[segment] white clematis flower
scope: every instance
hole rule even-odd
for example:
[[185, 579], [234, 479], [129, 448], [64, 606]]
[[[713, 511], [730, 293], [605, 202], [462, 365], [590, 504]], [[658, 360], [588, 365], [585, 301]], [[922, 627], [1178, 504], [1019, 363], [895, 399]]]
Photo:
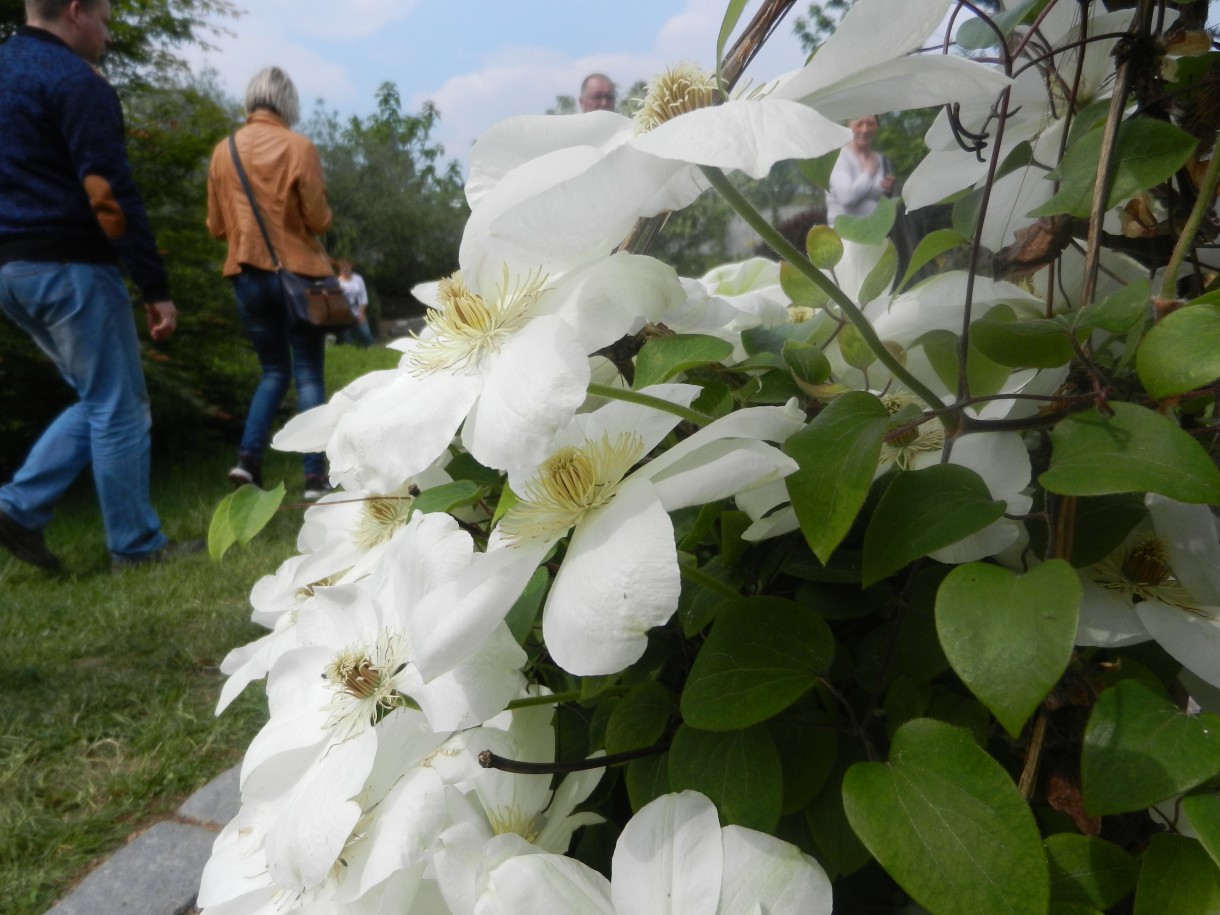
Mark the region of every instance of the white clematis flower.
[[533, 915], [540, 912], [562, 912], [566, 915], [742, 915], [747, 912], [774, 915], [829, 915], [832, 909], [831, 885], [820, 865], [793, 846], [764, 833], [737, 826], [720, 827], [715, 808], [703, 794], [689, 791], [663, 796], [643, 807], [626, 825], [613, 856], [611, 881], [576, 860], [553, 855], [514, 856], [493, 867], [485, 896], [490, 910], [508, 915]]
[[[803, 425], [803, 414], [795, 408], [754, 408], [736, 412], [714, 422], [635, 471], [631, 471], [679, 421], [675, 415], [630, 403], [613, 402], [593, 412], [575, 417], [557, 439], [558, 448], [536, 468], [510, 471], [510, 482], [519, 499], [496, 527], [489, 553], [507, 550], [531, 568], [570, 530], [573, 535], [544, 607], [543, 632], [551, 657], [565, 670], [582, 675], [617, 672], [636, 660], [645, 651], [647, 630], [666, 622], [676, 608], [680, 585], [677, 555], [669, 511], [722, 498], [793, 472], [796, 463], [762, 440], [781, 442]], [[700, 390], [690, 385], [656, 385], [643, 392], [687, 405]]]
[[641, 125], [607, 111], [578, 117], [533, 117], [508, 119], [490, 130], [473, 148], [467, 195], [473, 211], [463, 242], [463, 264], [501, 256], [516, 264], [535, 261], [574, 262], [612, 250], [638, 218], [685, 207], [706, 187], [696, 165], [740, 170], [760, 179], [776, 161], [817, 157], [847, 144], [849, 132], [831, 120], [996, 95], [1009, 80], [980, 64], [953, 57], [904, 58], [939, 26], [949, 0], [860, 0], [806, 67], [713, 107], [712, 77], [683, 66], [659, 77], [651, 84]]
[[1084, 587], [1076, 644], [1117, 647], [1154, 639], [1188, 670], [1213, 687], [1220, 687], [1220, 538], [1214, 517], [1207, 506], [1182, 504], [1151, 493], [1145, 499], [1152, 521], [1137, 527], [1117, 551], [1095, 566], [1078, 570]]
[[391, 380], [356, 400], [349, 399], [342, 414], [327, 406], [292, 419], [276, 439], [276, 446], [317, 447], [321, 438], [331, 461], [331, 475], [348, 487], [389, 493], [442, 457], [460, 427], [462, 444], [479, 462], [496, 469], [537, 459], [547, 450], [556, 431], [583, 402], [589, 380], [588, 354], [615, 341], [685, 298], [675, 271], [652, 258], [620, 253], [550, 276], [536, 268], [512, 274], [499, 260], [491, 271], [465, 270], [443, 281], [417, 288], [416, 295], [429, 304], [428, 326], [419, 336], [392, 343], [405, 354]]

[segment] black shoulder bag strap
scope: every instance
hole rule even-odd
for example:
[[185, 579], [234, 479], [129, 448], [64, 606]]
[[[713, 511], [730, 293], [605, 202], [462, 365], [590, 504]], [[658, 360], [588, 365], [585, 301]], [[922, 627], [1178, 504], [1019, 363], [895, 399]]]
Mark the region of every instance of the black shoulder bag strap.
[[254, 215], [274, 265], [278, 271], [284, 269], [275, 251], [247, 176], [238, 154], [235, 139], [235, 133], [229, 135], [229, 148], [236, 171], [250, 203]]

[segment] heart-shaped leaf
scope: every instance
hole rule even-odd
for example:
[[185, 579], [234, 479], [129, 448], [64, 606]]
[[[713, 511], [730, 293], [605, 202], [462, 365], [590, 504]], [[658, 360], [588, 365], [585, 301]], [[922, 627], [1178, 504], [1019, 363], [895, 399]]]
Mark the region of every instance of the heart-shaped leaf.
[[1011, 915], [1046, 915], [1049, 898], [1047, 861], [1034, 817], [1006, 771], [974, 743], [967, 732], [935, 720], [918, 719], [903, 726], [895, 736], [888, 763], [862, 763], [851, 767], [843, 784], [844, 805], [852, 828], [882, 865], [919, 904], [938, 915], [979, 915], [984, 912]]
[[285, 488], [282, 482], [269, 492], [251, 485], [245, 485], [222, 499], [215, 511], [209, 527], [208, 540], [208, 551], [213, 560], [219, 560], [234, 543], [247, 544], [274, 516], [285, 496]]
[[1124, 492], [1156, 492], [1182, 502], [1220, 504], [1220, 471], [1200, 444], [1170, 419], [1144, 407], [1124, 402], [1111, 402], [1110, 407], [1114, 415], [1108, 417], [1095, 410], [1070, 416], [1057, 424], [1052, 432], [1052, 451], [1050, 468], [1039, 477], [1039, 482], [1048, 490], [1064, 495], [1099, 495]]
[[1220, 376], [1220, 348], [1215, 344], [1220, 338], [1220, 305], [1192, 305], [1169, 314], [1148, 332], [1137, 353], [1136, 366], [1141, 380], [1151, 396], [1160, 398], [1189, 391], [1208, 384]]
[[1065, 833], [1050, 836], [1045, 843], [1050, 868], [1051, 894], [1053, 901], [1086, 905], [1096, 909], [1109, 909], [1134, 889], [1139, 875], [1140, 865], [1138, 860], [1110, 842], [1073, 833]]
[[1160, 834], [1153, 836], [1145, 854], [1135, 900], [1134, 915], [1213, 915], [1220, 910], [1220, 870], [1197, 840], [1178, 835]]
[[636, 361], [636, 374], [632, 388], [639, 390], [652, 384], [662, 383], [682, 372], [699, 366], [718, 363], [732, 353], [732, 344], [715, 337], [693, 334], [656, 337], [647, 342], [638, 354]]
[[942, 584], [936, 599], [936, 625], [947, 658], [964, 683], [992, 712], [1010, 734], [1017, 737], [1025, 723], [1064, 672], [1071, 656], [1077, 628], [1081, 588], [1078, 576], [1066, 561], [1052, 560], [1019, 575], [995, 565], [973, 563], [957, 567]]
[[1182, 802], [1182, 809], [1197, 837], [1216, 863], [1220, 866], [1220, 796], [1210, 793], [1187, 796]]
[[785, 480], [804, 538], [816, 556], [825, 564], [848, 531], [867, 495], [877, 466], [883, 436], [890, 422], [889, 412], [877, 397], [863, 392], [850, 392], [834, 400], [803, 429], [787, 440], [783, 450], [797, 461], [799, 469]]
[[817, 677], [826, 673], [834, 651], [834, 638], [827, 624], [808, 608], [777, 597], [744, 599], [719, 613], [710, 633], [696, 657], [681, 698], [682, 718], [693, 727], [714, 731], [738, 730], [773, 717], [814, 686]]
[[883, 495], [870, 521], [864, 540], [863, 582], [866, 587], [895, 572], [914, 560], [936, 550], [953, 544], [997, 520], [1004, 512], [1005, 502], [992, 499], [986, 484], [975, 472], [959, 465], [944, 464], [899, 473]]
[[1125, 680], [1102, 692], [1093, 708], [1085, 732], [1081, 763], [1082, 785], [1086, 810], [1094, 816], [1140, 810], [1190, 789], [1220, 774], [1220, 717], [1206, 713], [1193, 716], [1183, 713], [1161, 694], [1136, 680]]
[[725, 824], [735, 824], [762, 831], [772, 831], [778, 822], [781, 808], [783, 779], [779, 753], [766, 727], [758, 726], [741, 731], [715, 732], [698, 730], [684, 724], [677, 730], [668, 755], [668, 778], [670, 791], [695, 790], [705, 794], [716, 806]]
[[614, 706], [607, 725], [605, 747], [608, 753], [614, 754], [651, 746], [657, 743], [663, 735], [673, 711], [673, 700], [668, 690], [654, 681], [646, 681], [634, 687]]

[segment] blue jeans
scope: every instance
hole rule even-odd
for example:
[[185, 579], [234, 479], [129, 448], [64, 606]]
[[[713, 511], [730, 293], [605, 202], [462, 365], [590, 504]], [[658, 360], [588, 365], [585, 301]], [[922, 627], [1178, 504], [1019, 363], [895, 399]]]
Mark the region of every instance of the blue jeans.
[[138, 558], [163, 548], [168, 543], [149, 497], [150, 443], [150, 412], [130, 298], [118, 267], [87, 264], [13, 262], [0, 265], [0, 309], [30, 336], [49, 357], [80, 398], [45, 430], [10, 483], [0, 488], [0, 509], [25, 528], [41, 531], [50, 520], [53, 507], [83, 469], [91, 465], [104, 522], [107, 544], [113, 558]]
[[[243, 265], [242, 272], [232, 278], [239, 313], [261, 366], [262, 375], [250, 405], [240, 448], [242, 453], [260, 462], [271, 433], [271, 427], [291, 381], [295, 379], [299, 412], [325, 403], [324, 376], [325, 330], [307, 325], [288, 325], [279, 278], [275, 273]], [[304, 468], [306, 476], [326, 476], [325, 456], [319, 452], [304, 455]]]

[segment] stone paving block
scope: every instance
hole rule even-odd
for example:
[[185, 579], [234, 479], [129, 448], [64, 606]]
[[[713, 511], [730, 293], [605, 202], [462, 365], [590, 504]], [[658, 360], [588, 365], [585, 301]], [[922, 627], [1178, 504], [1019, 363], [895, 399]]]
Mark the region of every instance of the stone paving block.
[[203, 827], [173, 822], [161, 822], [153, 826], [89, 874], [71, 894], [50, 909], [45, 915], [181, 915], [193, 911], [200, 877], [217, 834]]
[[223, 826], [237, 814], [240, 801], [239, 779], [241, 766], [239, 764], [226, 771], [199, 790], [184, 802], [178, 810], [178, 815], [185, 819], [193, 820], [202, 823]]

